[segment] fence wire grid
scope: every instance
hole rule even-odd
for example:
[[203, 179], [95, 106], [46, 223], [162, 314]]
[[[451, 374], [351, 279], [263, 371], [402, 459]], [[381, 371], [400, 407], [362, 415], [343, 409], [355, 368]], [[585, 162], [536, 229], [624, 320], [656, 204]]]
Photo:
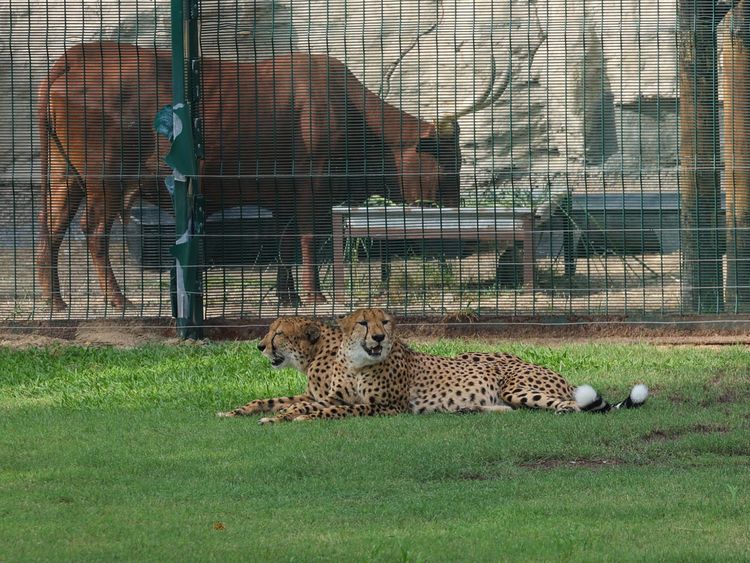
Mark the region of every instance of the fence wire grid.
[[[514, 0], [326, 1], [201, 0], [199, 6], [200, 88], [196, 108], [205, 221], [200, 255], [205, 317], [273, 317], [283, 314], [335, 315], [360, 306], [382, 306], [404, 315], [571, 316], [665, 317], [681, 314], [735, 314], [750, 311], [750, 115], [750, 61], [745, 3], [696, 0]], [[171, 102], [170, 1], [4, 0], [0, 9], [0, 87], [5, 99], [0, 111], [0, 319], [8, 321], [172, 316], [170, 275], [175, 226], [164, 160], [170, 141], [158, 132], [157, 112]]]

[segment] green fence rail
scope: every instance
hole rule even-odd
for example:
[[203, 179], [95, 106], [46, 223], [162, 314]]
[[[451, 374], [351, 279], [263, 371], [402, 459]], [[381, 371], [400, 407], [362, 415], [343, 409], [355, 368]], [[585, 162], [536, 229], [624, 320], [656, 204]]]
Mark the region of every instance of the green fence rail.
[[431, 0], [416, 2], [161, 0], [41, 3], [11, 0], [0, 11], [0, 90], [5, 94], [0, 119], [0, 321], [175, 317], [182, 336], [198, 338], [204, 318], [273, 317], [283, 314], [336, 315], [364, 305], [385, 306], [402, 315], [630, 320], [708, 315], [731, 319], [750, 311], [750, 62], [746, 0], [605, 0], [596, 3], [567, 0]]

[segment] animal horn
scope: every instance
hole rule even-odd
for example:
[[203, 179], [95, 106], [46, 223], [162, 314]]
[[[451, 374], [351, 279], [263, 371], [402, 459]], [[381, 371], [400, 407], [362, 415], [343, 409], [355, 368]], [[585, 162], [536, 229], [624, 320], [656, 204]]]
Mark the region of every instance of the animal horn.
[[490, 79], [485, 90], [473, 103], [454, 114], [444, 116], [438, 119], [435, 125], [438, 135], [451, 135], [455, 128], [455, 122], [462, 117], [470, 113], [474, 113], [492, 105], [502, 96], [510, 83], [512, 76], [512, 51], [509, 49], [507, 68], [500, 83], [495, 86], [497, 76], [496, 67], [496, 61], [494, 55], [491, 56], [490, 73]]
[[[496, 78], [496, 61], [493, 54], [491, 58], [490, 80], [484, 92], [477, 99], [474, 103], [455, 114], [442, 117], [437, 120], [435, 124], [436, 130], [439, 134], [448, 135], [454, 133], [456, 121], [467, 114], [479, 111], [494, 104], [503, 94], [511, 82], [512, 76], [512, 65], [513, 61], [512, 52], [512, 47], [509, 45], [508, 54], [508, 65], [506, 71], [500, 84], [496, 88], [494, 85]], [[530, 50], [529, 57], [529, 62], [533, 61], [539, 48], [547, 41], [547, 33], [541, 32], [536, 43]]]
[[404, 59], [417, 45], [422, 37], [432, 32], [443, 22], [445, 14], [445, 8], [443, 0], [437, 0], [440, 7], [440, 16], [426, 31], [419, 33], [410, 45], [401, 53], [397, 59], [390, 64], [385, 74], [378, 93], [378, 96], [384, 99], [389, 95], [391, 87], [391, 79], [397, 67]]

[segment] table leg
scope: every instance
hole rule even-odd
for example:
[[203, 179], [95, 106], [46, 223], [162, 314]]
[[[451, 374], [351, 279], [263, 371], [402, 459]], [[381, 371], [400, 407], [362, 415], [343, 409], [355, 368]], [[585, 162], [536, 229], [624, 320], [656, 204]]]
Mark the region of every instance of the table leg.
[[529, 214], [522, 219], [522, 230], [521, 237], [523, 244], [523, 286], [529, 289], [534, 289], [535, 255], [533, 241], [533, 215]]
[[333, 265], [334, 287], [334, 300], [340, 299], [343, 300], [345, 296], [345, 279], [344, 256], [344, 236], [343, 215], [334, 213], [332, 217], [333, 234], [332, 238], [333, 250]]

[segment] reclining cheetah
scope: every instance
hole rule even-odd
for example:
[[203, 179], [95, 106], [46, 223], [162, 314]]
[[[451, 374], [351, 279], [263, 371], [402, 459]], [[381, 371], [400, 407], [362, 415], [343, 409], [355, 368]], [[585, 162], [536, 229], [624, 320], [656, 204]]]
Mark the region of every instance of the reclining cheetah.
[[306, 391], [300, 395], [276, 398], [255, 400], [243, 406], [227, 412], [219, 412], [216, 416], [227, 417], [249, 415], [266, 412], [276, 412], [300, 402], [320, 400], [327, 396], [330, 383], [330, 370], [327, 365], [337, 356], [341, 341], [341, 332], [339, 328], [329, 326], [315, 319], [289, 316], [279, 318], [271, 324], [267, 333], [259, 343], [257, 347], [269, 360], [274, 368], [292, 367], [308, 376], [308, 383]]
[[301, 401], [273, 417], [261, 419], [261, 424], [281, 421], [399, 413], [503, 411], [521, 407], [551, 409], [557, 412], [584, 411], [604, 412], [613, 408], [634, 408], [646, 402], [647, 390], [642, 384], [634, 387], [628, 399], [613, 406], [606, 402], [589, 385], [574, 389], [563, 377], [551, 370], [528, 363], [510, 354], [488, 354], [472, 353], [453, 358], [434, 356], [412, 350], [393, 334], [395, 321], [388, 313], [380, 309], [360, 309], [341, 320], [342, 340], [337, 356], [329, 365], [331, 372], [330, 387], [327, 397], [317, 401]]

